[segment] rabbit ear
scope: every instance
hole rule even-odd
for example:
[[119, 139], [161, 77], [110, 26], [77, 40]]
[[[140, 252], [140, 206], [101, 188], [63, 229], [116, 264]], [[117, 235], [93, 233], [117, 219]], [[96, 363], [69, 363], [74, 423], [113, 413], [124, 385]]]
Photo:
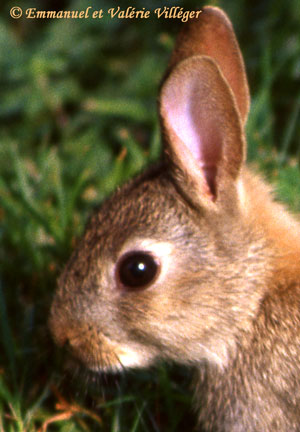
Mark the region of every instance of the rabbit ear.
[[236, 182], [244, 157], [244, 139], [239, 112], [232, 92], [216, 63], [211, 58], [204, 56], [194, 56], [183, 61], [173, 70], [161, 88], [160, 105], [161, 122], [165, 139], [165, 152], [169, 157], [175, 176], [180, 185], [193, 201], [197, 199], [211, 203], [217, 200], [224, 189], [229, 188]]
[[232, 90], [235, 97], [242, 121], [246, 122], [249, 109], [249, 91], [243, 59], [230, 20], [223, 11], [218, 8], [209, 6], [202, 9], [202, 12], [197, 19], [190, 20], [184, 25], [183, 30], [179, 35], [169, 64], [168, 71], [172, 70], [178, 63], [185, 59], [194, 55], [206, 55], [215, 60]]

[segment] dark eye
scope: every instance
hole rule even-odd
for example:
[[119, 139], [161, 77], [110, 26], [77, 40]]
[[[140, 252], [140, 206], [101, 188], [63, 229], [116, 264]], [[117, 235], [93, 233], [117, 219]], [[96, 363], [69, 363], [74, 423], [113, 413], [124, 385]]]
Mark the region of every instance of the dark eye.
[[117, 273], [118, 279], [122, 286], [129, 289], [140, 289], [145, 288], [153, 282], [156, 278], [158, 274], [159, 270], [159, 264], [151, 254], [147, 252], [135, 251], [126, 254], [121, 258], [117, 268]]

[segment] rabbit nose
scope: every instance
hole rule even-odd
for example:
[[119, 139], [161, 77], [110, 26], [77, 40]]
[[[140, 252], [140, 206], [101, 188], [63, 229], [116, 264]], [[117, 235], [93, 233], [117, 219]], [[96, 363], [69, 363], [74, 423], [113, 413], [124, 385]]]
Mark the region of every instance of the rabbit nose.
[[50, 332], [55, 343], [60, 347], [62, 347], [66, 345], [69, 339], [69, 332], [65, 322], [64, 322], [60, 319], [59, 319], [53, 314], [51, 314], [51, 315], [48, 322], [48, 326], [50, 330]]

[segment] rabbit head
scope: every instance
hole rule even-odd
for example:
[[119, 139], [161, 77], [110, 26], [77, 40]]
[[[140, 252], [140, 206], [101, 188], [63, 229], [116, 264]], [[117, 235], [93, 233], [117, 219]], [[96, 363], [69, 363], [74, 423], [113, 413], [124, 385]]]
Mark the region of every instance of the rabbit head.
[[121, 188], [97, 210], [91, 218], [84, 234], [59, 280], [59, 286], [51, 308], [50, 329], [58, 345], [67, 344], [75, 357], [92, 370], [117, 370], [123, 367], [144, 367], [159, 359], [167, 359], [186, 364], [197, 364], [205, 360], [223, 367], [227, 364], [230, 351], [235, 351], [236, 335], [242, 331], [246, 332], [259, 305], [268, 271], [265, 243], [260, 228], [255, 225], [250, 215], [245, 179], [248, 175], [244, 166], [245, 154], [245, 139], [244, 128], [249, 106], [248, 88], [242, 58], [229, 20], [219, 8], [205, 7], [197, 20], [190, 21], [179, 36], [160, 90], [159, 107], [164, 153], [163, 161]]

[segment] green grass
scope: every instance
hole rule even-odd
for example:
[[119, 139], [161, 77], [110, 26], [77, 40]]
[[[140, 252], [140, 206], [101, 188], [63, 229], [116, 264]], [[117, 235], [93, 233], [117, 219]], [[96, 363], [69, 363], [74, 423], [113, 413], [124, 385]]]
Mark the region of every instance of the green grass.
[[[157, 89], [179, 25], [172, 20], [140, 20], [128, 23], [120, 20], [46, 21], [11, 20], [8, 10], [16, 3], [5, 0], [0, 7], [0, 86], [1, 95], [0, 120], [0, 432], [46, 431], [179, 431], [194, 424], [188, 387], [189, 376], [177, 368], [160, 366], [156, 370], [124, 376], [115, 382], [96, 381], [96, 386], [87, 392], [86, 383], [66, 376], [47, 333], [46, 318], [57, 277], [71, 252], [75, 238], [81, 233], [91, 209], [118, 186], [160, 155], [159, 131], [155, 112]], [[254, 4], [250, 0], [232, 1], [212, 2], [224, 6], [234, 22], [246, 61], [252, 96], [252, 107], [247, 129], [250, 161], [275, 185], [278, 196], [295, 211], [300, 211], [299, 141], [300, 73], [300, 9], [298, 0], [283, 2], [264, 1]], [[83, 9], [90, 4], [85, 1], [67, 1], [63, 3], [66, 9]], [[181, 1], [185, 9], [194, 9], [195, 1]], [[97, 3], [102, 8], [112, 7], [112, 2], [107, 0]], [[24, 8], [33, 5], [28, 1], [23, 1]], [[136, 1], [137, 7], [146, 6], [140, 1]]]

